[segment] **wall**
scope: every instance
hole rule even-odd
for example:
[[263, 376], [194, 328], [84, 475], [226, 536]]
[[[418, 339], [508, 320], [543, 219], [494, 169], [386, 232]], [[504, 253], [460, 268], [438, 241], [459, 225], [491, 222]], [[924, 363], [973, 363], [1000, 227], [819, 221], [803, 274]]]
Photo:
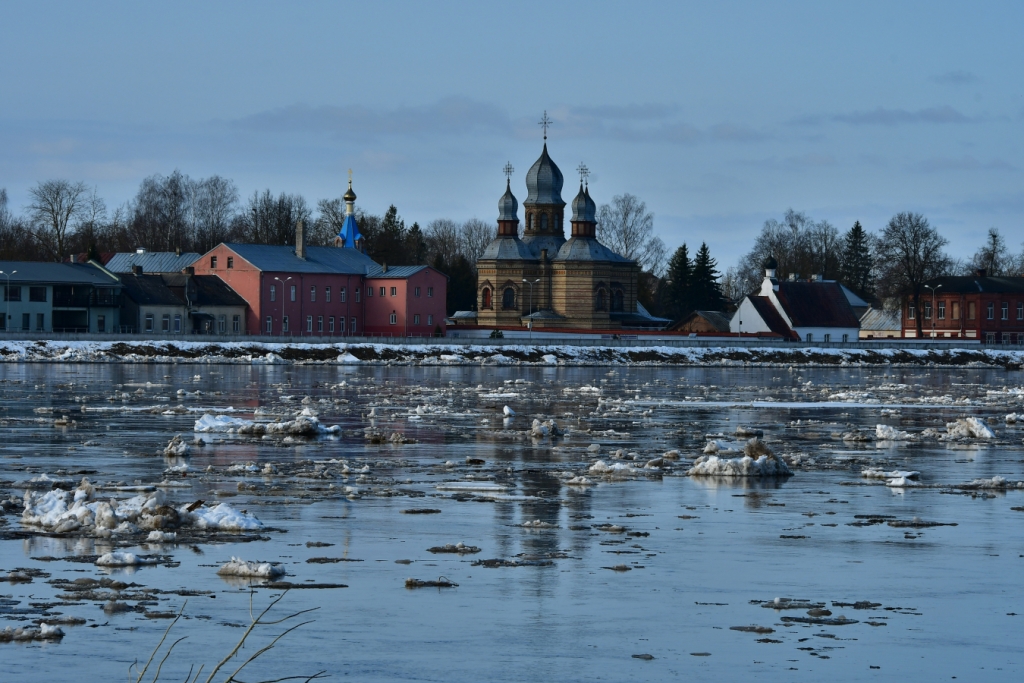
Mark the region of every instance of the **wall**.
[[733, 315], [730, 321], [730, 332], [739, 333], [748, 333], [752, 334], [761, 333], [769, 333], [772, 331], [762, 318], [748, 297], [745, 297], [736, 311]]
[[[43, 331], [52, 331], [52, 308], [53, 294], [51, 286], [46, 286], [47, 296], [46, 302], [29, 302], [30, 284], [17, 284], [12, 282], [10, 286], [12, 290], [20, 286], [21, 300], [8, 302], [1, 300], [5, 297], [0, 296], [0, 316], [7, 316], [9, 307], [9, 316], [5, 329], [15, 331], [23, 330], [22, 321], [23, 314], [28, 313], [30, 317], [30, 331], [37, 331], [37, 316], [41, 313], [44, 317]], [[0, 278], [0, 292], [4, 292], [7, 286], [5, 278]]]
[[[248, 303], [245, 316], [246, 322], [246, 333], [253, 335], [261, 334], [261, 283], [263, 279], [263, 273], [238, 255], [225, 245], [221, 244], [200, 257], [193, 265], [196, 275], [216, 275]], [[211, 256], [217, 256], [217, 268], [210, 268]], [[233, 257], [233, 268], [227, 269], [227, 257]]]

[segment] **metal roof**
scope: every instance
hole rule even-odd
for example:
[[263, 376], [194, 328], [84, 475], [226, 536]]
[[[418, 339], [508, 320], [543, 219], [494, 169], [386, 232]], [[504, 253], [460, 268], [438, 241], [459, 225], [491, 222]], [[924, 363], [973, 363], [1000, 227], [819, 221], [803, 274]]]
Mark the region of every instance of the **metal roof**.
[[778, 298], [794, 327], [824, 327], [855, 328], [859, 327], [859, 322], [842, 287], [837, 282], [792, 282], [784, 281], [779, 283]]
[[860, 328], [863, 330], [876, 331], [887, 330], [899, 330], [902, 328], [900, 311], [887, 311], [883, 309], [870, 308], [860, 319]]
[[775, 307], [772, 301], [767, 296], [749, 296], [748, 298], [755, 310], [772, 332], [780, 335], [784, 337], [795, 338], [799, 338], [796, 334], [785, 321]]
[[564, 206], [565, 202], [561, 199], [561, 192], [563, 185], [563, 178], [562, 173], [550, 157], [545, 143], [541, 155], [528, 171], [526, 178], [528, 194], [523, 206], [543, 204], [552, 204]]
[[183, 253], [179, 255], [175, 252], [121, 252], [116, 254], [104, 265], [109, 271], [117, 273], [131, 273], [134, 266], [141, 266], [144, 274], [153, 273], [179, 273], [186, 267], [193, 265], [201, 256], [197, 253]]
[[102, 287], [121, 287], [119, 282], [99, 268], [88, 264], [16, 261], [0, 261], [0, 270], [6, 275], [0, 276], [0, 284], [5, 285], [9, 282], [7, 276], [16, 270], [18, 272], [10, 276], [10, 283], [32, 284], [89, 284]]
[[165, 284], [174, 291], [183, 291], [187, 280], [190, 288], [189, 295], [191, 303], [196, 306], [247, 306], [247, 302], [220, 278], [214, 275], [201, 275], [187, 276], [183, 274], [166, 274], [161, 276]]
[[517, 237], [508, 236], [506, 237], [499, 237], [492, 241], [485, 249], [479, 260], [536, 260], [536, 258], [531, 252], [529, 248]]
[[602, 261], [618, 263], [635, 263], [602, 245], [596, 238], [575, 236], [571, 238], [562, 245], [554, 259], [556, 261]]
[[412, 266], [394, 266], [388, 267], [387, 272], [383, 271], [382, 267], [375, 264], [376, 269], [372, 269], [366, 273], [366, 278], [385, 279], [393, 278], [396, 279], [405, 279], [429, 267], [424, 265]]
[[125, 293], [136, 305], [158, 305], [181, 306], [185, 303], [168, 288], [159, 274], [145, 275], [138, 275], [126, 274], [121, 276], [121, 281], [125, 288]]
[[227, 247], [258, 269], [265, 272], [325, 273], [359, 275], [364, 275], [369, 271], [376, 271], [381, 267], [366, 255], [355, 249], [332, 247], [306, 247], [306, 260], [296, 257], [294, 246], [280, 246], [237, 243], [224, 243]]
[[1024, 277], [983, 276], [972, 275], [970, 276], [950, 276], [936, 278], [928, 281], [927, 285], [936, 288], [936, 294], [943, 293], [947, 294], [952, 293], [964, 294], [973, 293], [1024, 293]]

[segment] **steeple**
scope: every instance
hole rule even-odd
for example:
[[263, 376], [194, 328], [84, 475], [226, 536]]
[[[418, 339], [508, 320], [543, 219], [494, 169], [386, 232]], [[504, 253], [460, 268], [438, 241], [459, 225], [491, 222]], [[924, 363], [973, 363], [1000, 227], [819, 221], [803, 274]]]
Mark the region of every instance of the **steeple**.
[[347, 248], [353, 248], [361, 251], [363, 246], [363, 237], [359, 231], [355, 216], [354, 203], [357, 197], [352, 188], [352, 172], [349, 168], [349, 173], [348, 188], [343, 197], [345, 204], [345, 217], [339, 234], [334, 241], [335, 246]]
[[499, 199], [498, 234], [499, 237], [516, 237], [518, 234], [518, 202], [513, 194], [511, 190], [510, 181], [511, 175], [514, 170], [509, 162], [504, 169], [507, 180], [506, 193]]

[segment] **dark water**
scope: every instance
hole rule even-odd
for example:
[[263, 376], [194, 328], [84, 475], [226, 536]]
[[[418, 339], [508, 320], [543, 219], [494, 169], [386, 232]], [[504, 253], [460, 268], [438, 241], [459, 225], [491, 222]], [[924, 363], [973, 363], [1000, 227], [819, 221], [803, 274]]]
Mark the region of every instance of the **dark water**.
[[[164, 665], [160, 680], [183, 680], [191, 665], [209, 667], [229, 651], [249, 622], [250, 590], [217, 577], [217, 568], [233, 556], [284, 563], [290, 581], [343, 583], [347, 588], [290, 590], [273, 615], [314, 608], [310, 623], [284, 638], [243, 681], [327, 671], [332, 680], [741, 680], [1018, 680], [1022, 671], [1024, 532], [1024, 491], [960, 491], [952, 486], [982, 478], [1024, 479], [1023, 429], [1002, 423], [1003, 416], [1022, 409], [1018, 393], [1024, 376], [995, 370], [956, 370], [403, 367], [8, 365], [0, 368], [0, 494], [22, 495], [20, 483], [42, 474], [77, 481], [85, 469], [93, 482], [157, 483], [175, 462], [157, 454], [176, 433], [188, 436], [204, 408], [234, 407], [233, 416], [250, 418], [258, 407], [290, 416], [308, 395], [323, 424], [342, 426], [342, 436], [297, 444], [217, 434], [189, 456], [190, 476], [168, 494], [178, 505], [202, 498], [254, 513], [270, 528], [266, 541], [159, 546], [177, 565], [110, 571], [63, 559], [109, 551], [106, 539], [47, 536], [0, 539], [0, 571], [32, 567], [49, 573], [28, 584], [0, 584], [8, 609], [58, 601], [54, 580], [109, 576], [150, 588], [215, 591], [190, 598], [172, 634], [187, 636]], [[4, 681], [114, 679], [148, 656], [169, 622], [133, 613], [106, 615], [100, 602], [87, 600], [47, 611], [86, 618], [87, 625], [67, 626], [61, 642], [0, 644]], [[787, 480], [710, 480], [681, 476], [712, 434], [731, 435], [740, 425], [761, 430], [776, 453], [803, 455]], [[915, 433], [964, 416], [999, 417], [994, 442], [843, 443], [839, 433], [886, 423]], [[645, 460], [677, 448], [684, 459], [663, 475], [609, 481], [587, 474], [594, 442], [605, 460], [619, 447]], [[228, 473], [234, 463], [348, 460], [350, 476], [319, 479]], [[775, 611], [751, 602], [778, 598], [808, 599], [858, 623], [829, 625], [783, 622], [807, 610]], [[499, 433], [505, 404], [518, 412], [508, 427], [525, 431], [533, 418], [555, 418], [568, 435], [536, 441]], [[871, 462], [887, 469], [919, 470], [922, 482], [950, 487], [892, 489], [858, 475]], [[435, 485], [468, 476], [509, 485], [508, 495], [497, 501], [439, 491]], [[935, 527], [852, 526], [858, 514], [957, 524]], [[549, 566], [472, 567], [475, 560], [556, 557]], [[369, 444], [360, 430], [368, 426], [417, 440], [413, 445]], [[461, 542], [482, 548], [474, 555], [434, 555], [427, 548]], [[457, 582], [453, 589], [405, 589], [406, 577]], [[150, 611], [178, 611], [187, 598], [164, 592]], [[194, 408], [194, 413], [163, 415], [138, 410], [159, 405]], [[258, 610], [282, 591], [258, 587], [251, 599]], [[243, 652], [251, 654], [285, 626], [269, 626]], [[0, 612], [0, 627], [24, 625], [34, 617]], [[0, 532], [20, 531], [19, 509], [3, 516]], [[569, 472], [593, 479], [592, 487], [564, 486]], [[832, 606], [833, 602], [879, 602], [873, 610]], [[729, 628], [751, 624], [774, 629], [761, 635]], [[440, 508], [441, 514], [402, 515], [407, 508]], [[607, 522], [626, 528], [621, 534], [594, 528]], [[306, 563], [317, 556], [360, 561]], [[54, 428], [54, 419], [66, 414], [75, 424]], [[278, 489], [239, 490], [239, 482]], [[465, 465], [467, 456], [485, 460], [484, 466]], [[523, 528], [536, 519], [550, 528]]]

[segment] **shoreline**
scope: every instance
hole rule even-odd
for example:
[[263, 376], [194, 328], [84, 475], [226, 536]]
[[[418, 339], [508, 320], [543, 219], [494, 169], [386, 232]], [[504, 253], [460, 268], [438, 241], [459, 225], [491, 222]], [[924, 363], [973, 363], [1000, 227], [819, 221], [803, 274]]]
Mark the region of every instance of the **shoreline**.
[[698, 347], [658, 346], [635, 347], [558, 344], [518, 344], [494, 345], [450, 344], [322, 343], [158, 341], [79, 341], [17, 340], [0, 342], [0, 363], [98, 363], [167, 364], [336, 365], [385, 364], [431, 366], [516, 365], [533, 367], [630, 365], [635, 366], [782, 366], [795, 365], [833, 367], [919, 366], [1001, 368], [1016, 371], [1024, 367], [1024, 351], [1004, 351], [987, 348], [898, 348], [754, 347], [744, 346]]

